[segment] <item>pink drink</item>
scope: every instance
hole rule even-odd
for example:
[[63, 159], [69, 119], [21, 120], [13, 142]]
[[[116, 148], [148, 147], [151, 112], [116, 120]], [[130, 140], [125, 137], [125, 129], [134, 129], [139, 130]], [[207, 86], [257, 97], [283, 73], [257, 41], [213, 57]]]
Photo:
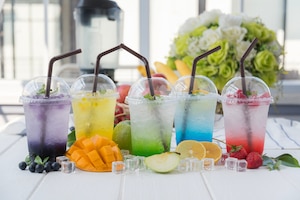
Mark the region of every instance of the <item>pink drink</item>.
[[[269, 104], [263, 103], [260, 105], [248, 105], [246, 102], [235, 104], [223, 103], [224, 119], [226, 139], [226, 143], [230, 145], [242, 145], [246, 149], [248, 153], [254, 151], [262, 154], [264, 148], [264, 144], [266, 125], [268, 114]], [[230, 152], [230, 147], [227, 145], [227, 151]], [[247, 109], [248, 114], [245, 115], [245, 109]], [[248, 117], [245, 116], [248, 115]]]
[[242, 89], [242, 77], [236, 77], [229, 81], [225, 86], [222, 92], [223, 101], [222, 102], [224, 117], [225, 134], [227, 147], [227, 151], [230, 152], [230, 146], [233, 145], [237, 146], [242, 145], [248, 153], [253, 152], [263, 153], [266, 128], [269, 106], [272, 101], [269, 89], [263, 81], [255, 77], [245, 77], [245, 93]]

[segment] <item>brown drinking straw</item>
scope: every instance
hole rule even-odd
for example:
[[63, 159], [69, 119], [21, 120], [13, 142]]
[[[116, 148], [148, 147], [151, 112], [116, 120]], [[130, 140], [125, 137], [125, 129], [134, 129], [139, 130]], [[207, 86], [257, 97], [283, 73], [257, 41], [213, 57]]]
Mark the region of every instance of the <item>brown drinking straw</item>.
[[50, 94], [51, 79], [52, 75], [52, 71], [54, 62], [61, 59], [77, 54], [82, 52], [81, 49], [77, 49], [77, 50], [63, 54], [56, 56], [50, 59], [48, 66], [48, 73], [47, 77], [48, 77], [46, 86], [45, 97], [48, 98], [49, 98]]
[[[246, 87], [245, 76], [244, 62], [246, 58], [250, 52], [254, 47], [257, 42], [257, 38], [255, 38], [251, 43], [244, 54], [241, 58], [240, 62], [240, 66], [242, 82], [242, 86], [243, 94], [248, 98]], [[250, 147], [250, 151], [252, 151], [252, 136], [251, 138], [252, 133], [250, 121], [249, 111], [248, 104], [245, 104], [244, 106], [244, 110], [245, 120], [247, 124], [247, 134], [248, 146]]]
[[248, 96], [246, 90], [245, 75], [244, 62], [246, 58], [252, 49], [253, 49], [257, 42], [257, 38], [255, 38], [250, 45], [244, 54], [241, 58], [240, 63], [240, 68], [242, 80], [242, 86], [243, 94], [246, 96]]
[[155, 98], [154, 90], [151, 78], [151, 75], [149, 65], [147, 59], [141, 55], [136, 52], [125, 45], [121, 43], [121, 44], [115, 47], [101, 53], [97, 56], [96, 64], [94, 72], [94, 74], [93, 91], [91, 92], [95, 93], [97, 90], [97, 81], [100, 68], [100, 60], [103, 56], [113, 52], [121, 48], [125, 49], [127, 51], [135, 56], [144, 62], [146, 69], [147, 76], [149, 85], [150, 93], [153, 98]]
[[[221, 47], [219, 46], [216, 47], [198, 56], [193, 60], [193, 64], [192, 69], [190, 82], [188, 94], [192, 94], [193, 88], [194, 87], [195, 75], [197, 62], [201, 59], [208, 56], [209, 55], [221, 49]], [[187, 120], [190, 104], [189, 100], [188, 102], [187, 100], [185, 103], [185, 110], [183, 118], [182, 133], [182, 139], [185, 139], [186, 132]]]
[[221, 49], [221, 47], [219, 46], [216, 47], [198, 56], [193, 60], [193, 64], [192, 68], [191, 77], [189, 88], [188, 94], [192, 94], [193, 89], [194, 85], [194, 83], [196, 68], [197, 62], [203, 58], [206, 57], [211, 54]]

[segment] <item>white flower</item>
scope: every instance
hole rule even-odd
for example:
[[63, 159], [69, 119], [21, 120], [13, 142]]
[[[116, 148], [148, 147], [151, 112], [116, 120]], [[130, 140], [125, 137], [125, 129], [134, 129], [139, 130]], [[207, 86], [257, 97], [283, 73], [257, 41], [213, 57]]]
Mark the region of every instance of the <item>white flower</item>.
[[234, 44], [236, 44], [242, 41], [244, 38], [247, 32], [248, 31], [244, 28], [239, 26], [234, 26], [230, 27], [220, 28], [220, 30], [222, 34], [223, 39], [225, 39]]
[[216, 42], [217, 41], [221, 39], [222, 37], [219, 31], [219, 29], [213, 30], [214, 29], [209, 29], [203, 32], [203, 36], [200, 39], [199, 47], [203, 50], [208, 50], [210, 46]]
[[[245, 52], [250, 45], [251, 43], [248, 41], [242, 41], [238, 43], [236, 47], [236, 58], [237, 60], [241, 60], [242, 57]], [[255, 49], [252, 49], [246, 58], [245, 61], [249, 61], [253, 59], [255, 57], [256, 53], [257, 53]]]
[[237, 27], [241, 26], [242, 22], [242, 16], [234, 15], [221, 15], [219, 19], [219, 27], [224, 28], [233, 27]]

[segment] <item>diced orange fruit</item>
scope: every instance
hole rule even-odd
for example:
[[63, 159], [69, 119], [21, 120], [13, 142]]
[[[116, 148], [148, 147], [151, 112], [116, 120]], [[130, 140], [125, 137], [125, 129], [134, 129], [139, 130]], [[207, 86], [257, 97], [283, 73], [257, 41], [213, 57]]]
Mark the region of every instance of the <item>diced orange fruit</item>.
[[77, 168], [87, 171], [98, 172], [106, 172], [112, 170], [112, 162], [117, 161], [121, 161], [123, 160], [121, 152], [117, 144], [110, 139], [97, 135], [90, 138], [81, 138], [75, 141], [75, 143], [70, 147], [66, 153], [66, 155], [70, 160], [75, 162]]

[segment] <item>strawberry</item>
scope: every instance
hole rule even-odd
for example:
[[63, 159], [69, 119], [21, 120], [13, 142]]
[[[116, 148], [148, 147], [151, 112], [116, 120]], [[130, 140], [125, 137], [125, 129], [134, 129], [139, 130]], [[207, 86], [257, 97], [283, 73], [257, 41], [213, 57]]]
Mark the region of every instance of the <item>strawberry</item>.
[[259, 153], [255, 152], [251, 152], [247, 155], [246, 160], [248, 164], [247, 165], [248, 170], [249, 169], [255, 169], [260, 167], [261, 165], [262, 167], [263, 161], [262, 157]]
[[246, 159], [247, 155], [247, 151], [246, 150], [243, 146], [239, 145], [240, 146], [232, 145], [231, 144], [231, 149], [229, 153], [230, 157], [233, 157], [239, 159]]

